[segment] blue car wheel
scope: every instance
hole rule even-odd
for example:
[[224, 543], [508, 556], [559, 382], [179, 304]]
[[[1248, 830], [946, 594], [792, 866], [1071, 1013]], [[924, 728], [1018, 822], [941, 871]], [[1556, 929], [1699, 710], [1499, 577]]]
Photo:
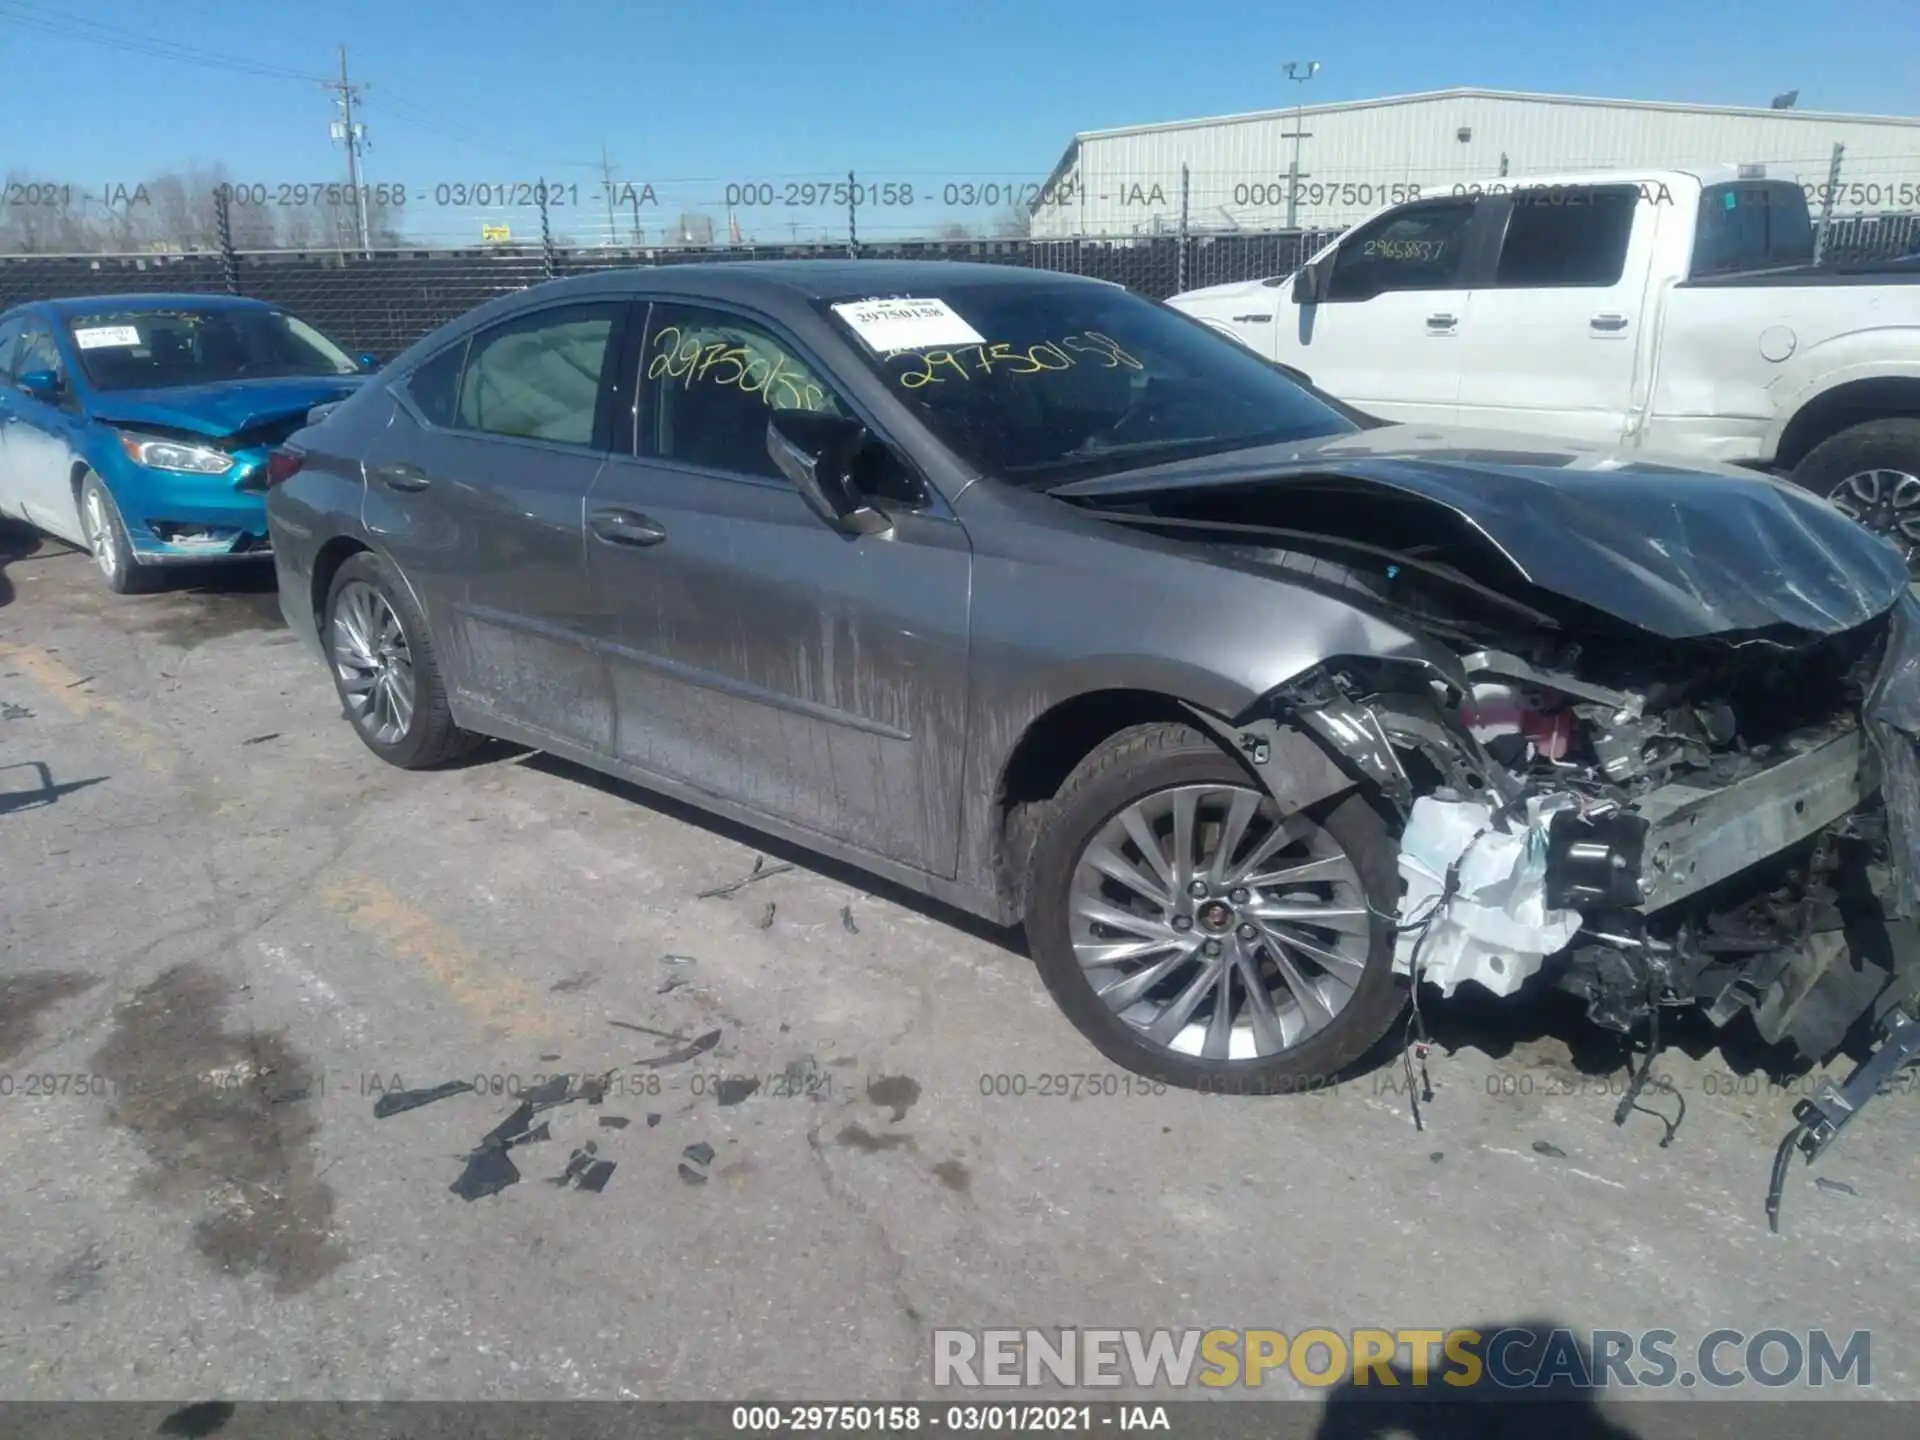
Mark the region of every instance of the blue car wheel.
[[137, 594], [153, 589], [156, 571], [137, 562], [116, 502], [98, 475], [90, 471], [83, 478], [80, 495], [81, 518], [85, 537], [109, 589], [116, 594]]

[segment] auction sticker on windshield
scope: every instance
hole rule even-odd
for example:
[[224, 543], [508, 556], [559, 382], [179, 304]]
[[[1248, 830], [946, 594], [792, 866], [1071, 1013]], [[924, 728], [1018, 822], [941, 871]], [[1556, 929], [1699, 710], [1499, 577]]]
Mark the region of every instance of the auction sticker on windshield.
[[941, 298], [892, 298], [833, 304], [832, 308], [869, 347], [880, 354], [927, 347], [985, 343], [983, 338]]
[[132, 326], [79, 327], [73, 332], [76, 344], [82, 349], [138, 346], [141, 342], [137, 328]]

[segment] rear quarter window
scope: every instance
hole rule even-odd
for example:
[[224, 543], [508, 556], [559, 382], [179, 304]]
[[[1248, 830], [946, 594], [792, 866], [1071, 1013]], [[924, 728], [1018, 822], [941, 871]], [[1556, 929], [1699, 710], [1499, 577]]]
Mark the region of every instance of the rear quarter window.
[[454, 423], [460, 379], [467, 351], [467, 341], [463, 340], [418, 365], [404, 382], [403, 389], [415, 409], [430, 423], [439, 427], [449, 427]]
[[1803, 191], [1798, 185], [1783, 181], [1755, 181], [1710, 185], [1703, 190], [1696, 225], [1695, 242], [1690, 273], [1692, 278], [1812, 264], [1814, 257], [1814, 234]]

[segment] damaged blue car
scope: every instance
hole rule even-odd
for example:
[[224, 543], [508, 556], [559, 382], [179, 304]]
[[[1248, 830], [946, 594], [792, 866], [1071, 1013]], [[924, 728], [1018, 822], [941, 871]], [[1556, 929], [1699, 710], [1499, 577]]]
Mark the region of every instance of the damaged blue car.
[[0, 315], [0, 512], [92, 553], [110, 590], [124, 595], [149, 588], [167, 565], [259, 560], [270, 554], [264, 506], [266, 459], [273, 447], [308, 422], [313, 410], [349, 396], [375, 364], [371, 356], [352, 357], [313, 326], [269, 303], [237, 297], [157, 294], [66, 299], [23, 305]]

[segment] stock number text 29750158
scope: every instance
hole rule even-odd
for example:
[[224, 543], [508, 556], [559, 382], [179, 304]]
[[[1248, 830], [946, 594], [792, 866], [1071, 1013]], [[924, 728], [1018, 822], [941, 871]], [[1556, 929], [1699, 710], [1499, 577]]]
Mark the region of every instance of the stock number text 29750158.
[[1146, 366], [1112, 338], [1099, 332], [1085, 331], [1026, 346], [1001, 341], [895, 352], [887, 357], [887, 364], [903, 367], [893, 376], [903, 389], [914, 390], [950, 379], [972, 381], [975, 377], [999, 374], [1027, 375], [1068, 370], [1084, 363], [1107, 369], [1143, 370]]

